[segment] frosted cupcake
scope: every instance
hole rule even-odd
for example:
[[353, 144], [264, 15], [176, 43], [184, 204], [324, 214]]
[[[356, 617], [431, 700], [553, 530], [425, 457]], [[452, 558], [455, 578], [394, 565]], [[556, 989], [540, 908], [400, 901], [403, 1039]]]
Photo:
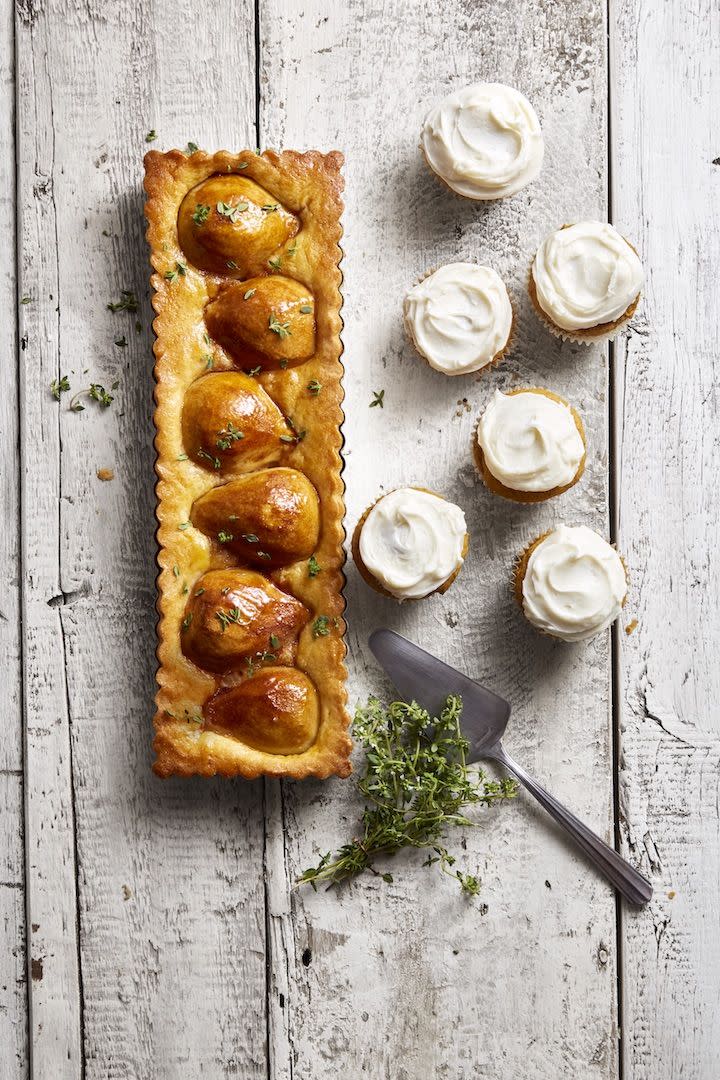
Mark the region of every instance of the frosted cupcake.
[[425, 119], [421, 133], [421, 147], [429, 167], [453, 191], [472, 200], [494, 200], [512, 195], [536, 178], [542, 166], [544, 151], [544, 142], [538, 118], [531, 104], [518, 90], [500, 83], [477, 83], [455, 91], [434, 106]]
[[569, 489], [581, 478], [585, 466], [586, 448], [584, 427], [578, 413], [563, 398], [544, 388], [535, 387], [512, 390], [506, 394], [496, 390], [480, 419], [473, 445], [476, 464], [487, 488], [494, 493], [517, 502], [530, 503], [545, 501]]
[[643, 278], [642, 265], [633, 247], [608, 222], [586, 221], [564, 226], [546, 238], [538, 250], [532, 263], [529, 281], [530, 298], [538, 315], [556, 336], [583, 343], [612, 338], [633, 315], [639, 301]]
[[400, 600], [424, 598], [434, 592], [444, 593], [454, 581], [462, 566], [468, 547], [468, 537], [463, 510], [436, 494], [420, 487], [403, 487], [394, 490], [378, 499], [365, 513], [357, 524], [352, 541], [353, 558], [363, 579], [381, 594]]
[[446, 265], [429, 274], [409, 291], [404, 302], [404, 323], [411, 342], [419, 354], [437, 371], [452, 376], [477, 372], [498, 362], [509, 348], [512, 333], [513, 313], [507, 290], [500, 276], [490, 267], [458, 262]]
[[541, 632], [569, 642], [585, 641], [606, 630], [619, 615], [627, 596], [627, 575], [623, 561], [617, 551], [589, 527], [561, 525], [536, 539], [519, 558], [516, 566], [514, 584], [516, 597], [528, 621]]

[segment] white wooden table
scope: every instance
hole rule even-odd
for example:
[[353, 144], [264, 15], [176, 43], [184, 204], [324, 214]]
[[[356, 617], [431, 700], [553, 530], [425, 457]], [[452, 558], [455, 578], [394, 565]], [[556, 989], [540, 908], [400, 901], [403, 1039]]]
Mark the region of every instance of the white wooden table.
[[[716, 1080], [720, 1070], [719, 662], [718, 222], [720, 218], [720, 2], [713, 0], [453, 0], [215, 0], [5, 0], [0, 0], [1, 441], [0, 757], [0, 1077], [7, 1080], [177, 1080], [190, 1078], [485, 1080]], [[140, 164], [152, 128], [156, 146], [340, 148], [347, 155], [344, 263], [348, 526], [383, 486], [418, 480], [463, 504], [472, 534], [471, 554], [458, 582], [445, 597], [401, 609], [368, 591], [349, 564], [347, 591], [352, 702], [384, 688], [365, 643], [374, 625], [393, 625], [513, 700], [508, 746], [533, 771], [654, 880], [655, 898], [643, 912], [626, 909], [526, 798], [483, 816], [460, 855], [483, 876], [481, 897], [468, 904], [450, 882], [411, 859], [396, 859], [391, 886], [369, 876], [337, 895], [293, 889], [298, 872], [351, 833], [360, 808], [352, 783], [159, 782], [149, 771], [155, 623], [151, 344]], [[640, 313], [613, 349], [559, 346], [539, 325], [522, 294], [528, 262], [540, 238], [555, 225], [582, 216], [610, 217], [636, 244], [649, 271]], [[428, 104], [451, 89], [482, 78], [509, 82], [527, 93], [540, 114], [548, 148], [541, 179], [513, 199], [483, 208], [448, 195], [423, 167], [416, 142]], [[551, 521], [587, 522], [618, 541], [633, 574], [629, 603], [616, 635], [576, 649], [535, 637], [513, 606], [507, 583], [513, 554]], [[486, 493], [470, 464], [469, 439], [479, 410], [493, 387], [540, 383], [563, 393], [582, 410], [590, 438], [587, 475], [570, 494], [538, 508], [508, 505]], [[399, 315], [403, 291], [425, 270], [456, 257], [491, 261], [511, 284], [520, 310], [516, 348], [489, 378], [444, 380], [422, 365], [404, 342]], [[52, 399], [48, 384], [67, 372], [74, 386], [119, 381], [112, 408], [73, 413]], [[140, 297], [139, 315], [107, 310], [123, 288]], [[383, 388], [386, 407], [368, 409], [373, 391]]]

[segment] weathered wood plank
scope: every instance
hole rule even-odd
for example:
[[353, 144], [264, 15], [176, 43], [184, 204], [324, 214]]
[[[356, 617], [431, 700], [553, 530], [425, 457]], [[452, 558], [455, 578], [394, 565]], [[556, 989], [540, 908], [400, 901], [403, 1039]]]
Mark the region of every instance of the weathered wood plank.
[[[46, 953], [43, 983], [34, 984], [35, 1076], [76, 1080], [84, 1057], [87, 1078], [266, 1077], [265, 983], [262, 786], [218, 782], [162, 783], [149, 773], [155, 637], [151, 337], [141, 175], [146, 132], [157, 129], [157, 146], [184, 146], [189, 139], [211, 146], [254, 145], [254, 29], [252, 4], [233, 6], [231, 33], [225, 19], [199, 16], [196, 4], [58, 0], [48, 5], [20, 5], [20, 134], [25, 258], [22, 281], [36, 301], [29, 306], [22, 400], [25, 433], [27, 600], [31, 862], [31, 912]], [[93, 382], [118, 386], [108, 411], [87, 400], [82, 414], [55, 405], [47, 391], [49, 380], [67, 371], [74, 390]], [[106, 310], [124, 288], [140, 297], [139, 314]], [[80, 943], [76, 947], [72, 808], [76, 825]], [[99, 468], [114, 470], [114, 480], [102, 483], [95, 474]]]
[[[344, 281], [348, 529], [382, 487], [415, 481], [446, 493], [465, 507], [472, 537], [471, 557], [447, 596], [400, 608], [368, 591], [350, 564], [347, 588], [352, 701], [383, 686], [366, 647], [368, 631], [379, 624], [393, 625], [512, 698], [515, 714], [507, 745], [609, 839], [612, 835], [609, 644], [604, 638], [583, 649], [553, 644], [532, 634], [513, 607], [507, 584], [514, 553], [555, 520], [582, 521], [607, 530], [607, 372], [605, 350], [562, 347], [539, 327], [523, 296], [531, 253], [547, 230], [577, 215], [604, 217], [607, 211], [605, 33], [603, 4], [544, 2], [415, 5], [358, 0], [342, 5], [312, 0], [300, 6], [282, 0], [261, 0], [261, 145], [337, 147], [347, 152]], [[293, 878], [321, 852], [351, 835], [360, 808], [349, 784], [285, 786], [270, 829], [269, 854], [274, 884], [270, 894], [271, 1052], [277, 1077], [335, 1077], [340, 1060], [347, 1075], [472, 1078], [505, 1075], [615, 1077], [617, 1065], [615, 1006], [615, 921], [613, 896], [525, 799], [483, 819], [463, 857], [483, 874], [482, 906], [464, 904], [450, 884], [410, 861], [396, 862], [392, 886], [369, 878], [337, 895], [288, 890]], [[429, 103], [455, 87], [485, 77], [519, 85], [538, 108], [547, 138], [547, 157], [539, 183], [506, 203], [479, 207], [449, 195], [426, 171], [417, 148], [419, 126]], [[512, 507], [484, 492], [469, 457], [470, 435], [480, 408], [495, 386], [547, 384], [573, 401], [583, 413], [590, 434], [589, 466], [582, 484], [558, 501], [539, 508]], [[423, 272], [455, 257], [491, 261], [510, 282], [518, 308], [517, 343], [511, 358], [490, 376], [447, 381], [424, 367], [403, 340], [400, 318], [402, 294]], [[386, 388], [385, 410], [367, 408], [374, 390]]]
[[654, 1080], [659, 1076], [681, 1076], [701, 1080], [717, 1075], [720, 1052], [720, 870], [719, 772], [720, 622], [717, 600], [720, 584], [717, 538], [720, 531], [718, 412], [718, 222], [720, 218], [720, 144], [716, 123], [720, 86], [720, 10], [714, 0], [664, 5], [642, 0], [612, 0], [611, 13], [613, 76], [613, 200], [615, 221], [638, 244], [649, 272], [639, 321], [616, 347], [616, 386], [619, 541], [632, 569], [638, 626], [632, 636], [620, 635], [622, 708], [620, 792], [625, 849], [655, 878], [656, 896], [647, 911], [624, 919], [624, 1061], [627, 1080]]
[[3, 943], [0, 953], [0, 1072], [10, 1080], [27, 1077], [27, 969], [25, 945], [22, 715], [20, 613], [20, 472], [18, 456], [18, 369], [13, 360], [17, 355], [17, 293], [15, 247], [15, 152], [14, 107], [15, 100], [14, 13], [11, 0], [2, 0], [0, 7], [0, 233], [5, 239], [5, 257], [0, 264], [0, 355], [5, 359], [0, 368], [0, 563], [3, 569], [3, 594], [0, 603], [0, 763], [0, 938]]

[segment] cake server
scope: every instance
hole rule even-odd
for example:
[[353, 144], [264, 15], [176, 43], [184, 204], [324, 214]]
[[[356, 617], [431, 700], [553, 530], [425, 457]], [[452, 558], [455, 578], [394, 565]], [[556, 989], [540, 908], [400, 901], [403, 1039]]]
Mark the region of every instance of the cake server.
[[370, 648], [404, 700], [416, 702], [433, 716], [442, 708], [448, 695], [459, 695], [463, 702], [461, 722], [462, 733], [469, 743], [468, 762], [486, 759], [498, 762], [517, 778], [534, 797], [569, 834], [597, 868], [626, 899], [637, 906], [646, 903], [652, 898], [652, 886], [650, 882], [538, 783], [528, 772], [508, 755], [501, 743], [511, 711], [509, 703], [477, 682], [447, 665], [397, 633], [386, 628], [373, 631], [369, 639]]

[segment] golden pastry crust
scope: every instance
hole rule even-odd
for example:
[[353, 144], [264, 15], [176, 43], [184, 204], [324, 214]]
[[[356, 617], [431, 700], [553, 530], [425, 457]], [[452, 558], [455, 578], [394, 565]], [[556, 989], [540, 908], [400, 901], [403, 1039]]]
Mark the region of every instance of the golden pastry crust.
[[[343, 577], [342, 386], [340, 295], [342, 155], [336, 152], [185, 153], [175, 150], [164, 154], [151, 150], [145, 157], [146, 212], [154, 285], [155, 377], [159, 566], [159, 659], [154, 771], [159, 775], [328, 777], [350, 773], [343, 610]], [[207, 457], [186, 445], [183, 433], [183, 406], [188, 388], [208, 372], [237, 372], [238, 363], [209, 336], [204, 319], [206, 307], [230, 280], [279, 274], [295, 280], [312, 294], [316, 349], [309, 359], [286, 369], [252, 372], [252, 379], [281, 410], [281, 428], [266, 424], [262, 439], [279, 429], [277, 450], [242, 465], [242, 440], [253, 433], [215, 426], [214, 416], [204, 436], [222, 445], [204, 447]], [[320, 501], [320, 534], [313, 554], [322, 571], [311, 577], [306, 558], [288, 563], [275, 557], [266, 573], [193, 525], [193, 504], [221, 484], [273, 466], [300, 471], [315, 491]], [[297, 604], [290, 643], [263, 624], [268, 639], [264, 655], [222, 672], [198, 665], [183, 652], [183, 636], [191, 633], [202, 574], [233, 571], [258, 575]], [[182, 229], [210, 227], [204, 256], [178, 236], [178, 214], [186, 196], [210, 179], [223, 181], [222, 208], [196, 211], [195, 194], [185, 203]], [[280, 209], [263, 211], [252, 205], [244, 222], [250, 182], [269, 194]], [[218, 703], [226, 692], [253, 705], [231, 725], [225, 700], [218, 725]], [[210, 396], [210, 407], [224, 420], [223, 401], [239, 392], [233, 384]], [[247, 255], [247, 274], [232, 266], [217, 272], [225, 254]], [[252, 692], [238, 690], [265, 671], [265, 662], [275, 663], [272, 680], [252, 682]], [[306, 528], [297, 527], [300, 547], [315, 528], [310, 511]], [[266, 740], [260, 731], [263, 716], [272, 727]], [[296, 616], [300, 605], [307, 611], [307, 622]], [[206, 264], [205, 270], [192, 262], [191, 253]], [[236, 213], [238, 244], [231, 229]], [[242, 405], [239, 417], [254, 414]], [[262, 687], [272, 696], [263, 704]], [[208, 625], [219, 617], [213, 607]], [[264, 396], [259, 411], [268, 415]], [[224, 648], [216, 633], [216, 651]]]
[[[384, 496], [380, 496], [377, 500], [366, 509], [358, 521], [354, 530], [351, 542], [351, 548], [353, 560], [363, 580], [372, 588], [381, 595], [393, 600], [404, 603], [421, 601], [428, 597], [410, 597], [402, 600], [387, 590], [369, 570], [363, 560], [360, 551], [360, 539], [363, 526], [368, 516], [374, 507]], [[469, 534], [465, 533], [461, 556], [461, 560], [450, 576], [439, 586], [427, 595], [429, 596], [435, 593], [442, 595], [451, 587], [461, 570], [469, 549]], [[411, 485], [418, 490], [426, 492], [440, 498], [445, 498], [434, 491], [417, 485]]]
[[587, 446], [585, 430], [580, 416], [567, 400], [551, 391], [538, 387], [512, 389], [505, 392], [507, 397], [523, 393], [533, 393], [542, 395], [570, 408], [575, 425], [582, 440], [585, 450], [575, 475], [569, 483], [544, 491], [522, 491], [507, 487], [492, 474], [487, 465], [484, 454], [477, 437], [477, 426], [473, 434], [472, 449], [475, 464], [487, 489], [493, 493], [512, 501], [527, 504], [534, 504], [548, 500], [569, 490], [582, 478], [586, 463], [586, 450]]

